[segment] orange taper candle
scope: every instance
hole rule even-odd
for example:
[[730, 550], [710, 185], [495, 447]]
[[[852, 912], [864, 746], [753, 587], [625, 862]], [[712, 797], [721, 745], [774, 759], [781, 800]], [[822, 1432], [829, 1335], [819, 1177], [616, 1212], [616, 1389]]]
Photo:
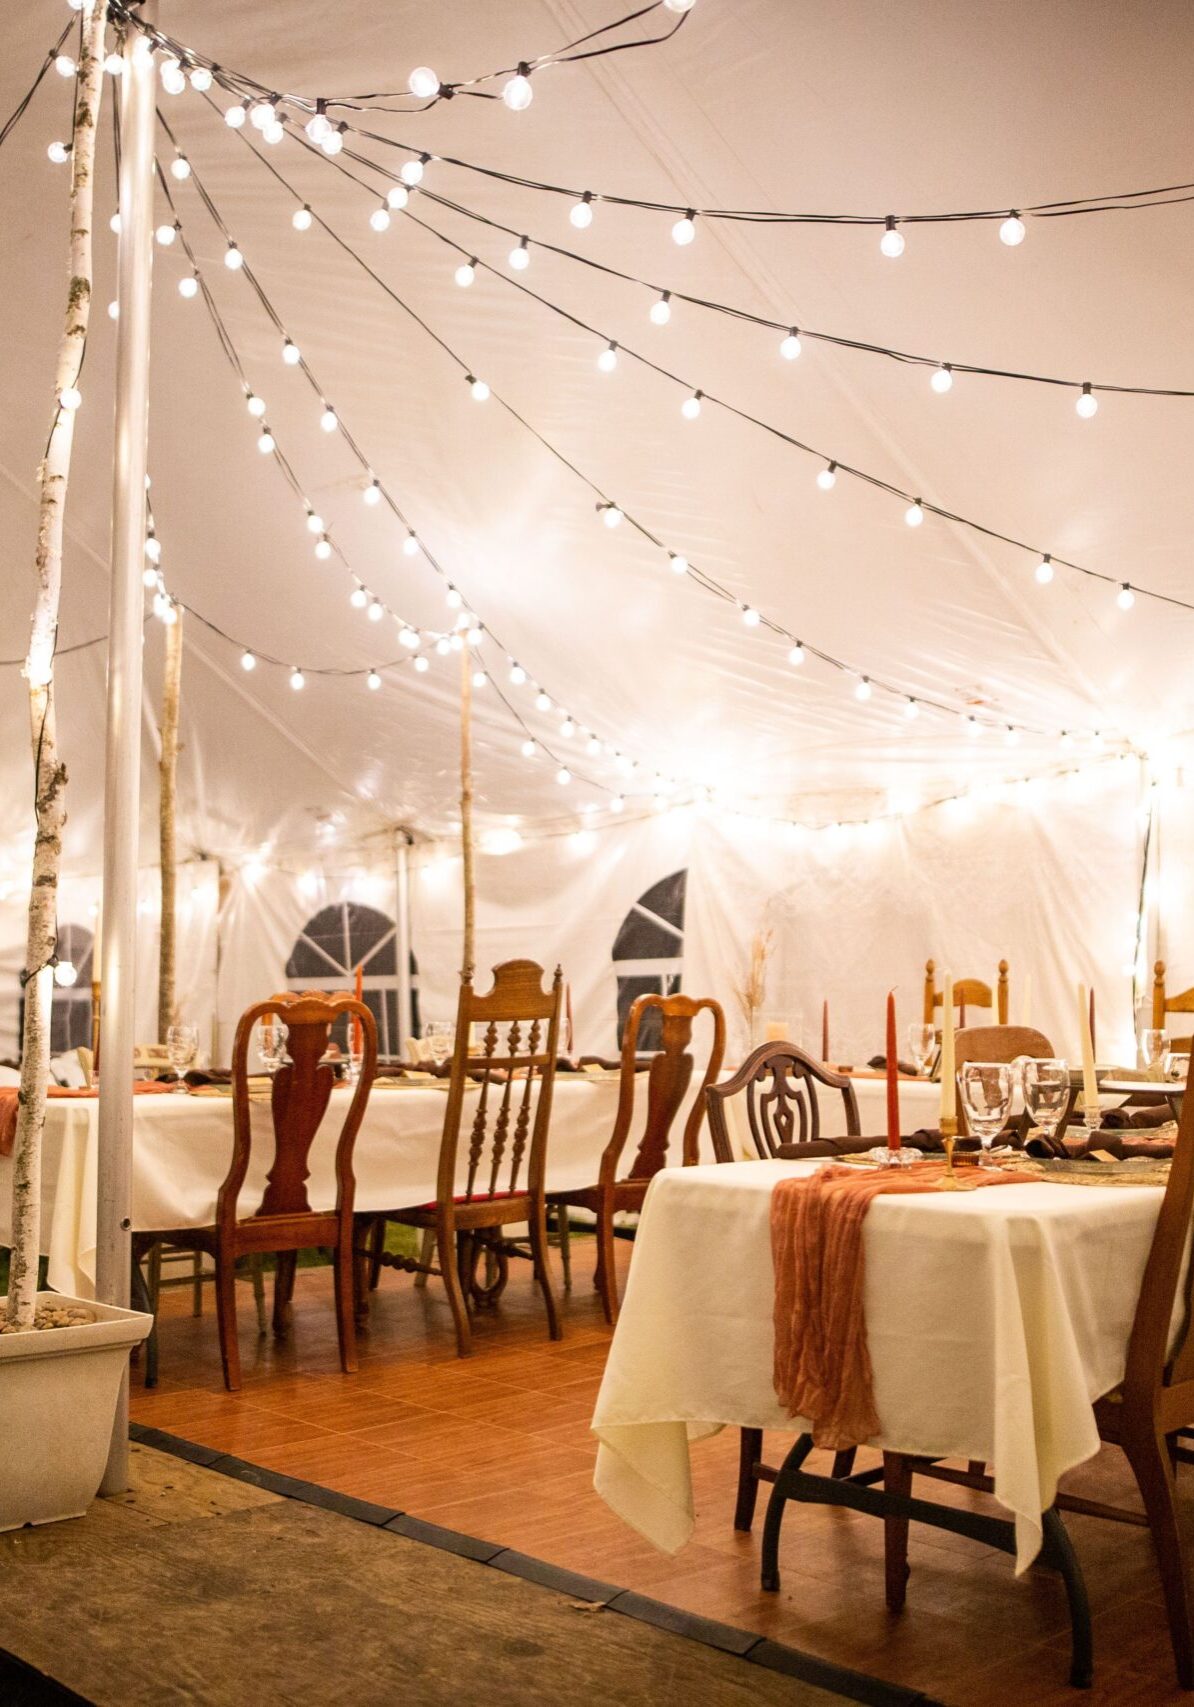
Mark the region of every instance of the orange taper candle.
[[897, 1035], [894, 990], [889, 992], [887, 1002], [886, 1073], [887, 1111], [887, 1132], [888, 1148], [896, 1152], [901, 1148], [898, 1082]]

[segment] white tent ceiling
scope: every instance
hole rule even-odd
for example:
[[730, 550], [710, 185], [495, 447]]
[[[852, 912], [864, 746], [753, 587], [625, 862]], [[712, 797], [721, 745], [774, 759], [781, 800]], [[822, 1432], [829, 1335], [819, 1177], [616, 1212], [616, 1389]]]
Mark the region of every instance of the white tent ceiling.
[[[816, 461], [712, 407], [685, 423], [681, 389], [623, 357], [615, 374], [597, 373], [598, 343], [493, 275], [456, 289], [452, 253], [399, 214], [384, 235], [369, 229], [370, 198], [291, 141], [268, 154], [318, 212], [540, 433], [655, 534], [807, 641], [904, 690], [1052, 732], [1009, 751], [995, 732], [971, 742], [960, 719], [927, 713], [910, 726], [890, 695], [857, 703], [850, 679], [812, 659], [795, 671], [783, 643], [668, 569], [664, 554], [627, 528], [601, 527], [591, 493], [493, 400], [480, 407], [443, 351], [323, 234], [291, 229], [294, 203], [196, 93], [164, 101], [180, 141], [341, 418], [487, 627], [584, 727], [640, 762], [633, 779], [577, 750], [570, 790], [518, 753], [523, 734], [488, 687], [477, 694], [476, 770], [481, 808], [538, 822], [623, 789], [648, 794], [656, 771], [765, 813], [850, 816], [1069, 761], [1056, 732], [1083, 729], [1152, 750], [1192, 722], [1186, 655], [1194, 617], [1142, 598], [1124, 613], [1109, 586], [1060, 570], [1048, 589], [1033, 582], [1034, 557], [937, 519], [908, 530], [900, 502], [847, 479], [820, 493]], [[1013, 206], [1187, 179], [1193, 18], [1183, 3], [1134, 10], [1088, 0], [979, 9], [929, 0], [894, 9], [852, 0], [821, 8], [769, 0], [702, 0], [669, 44], [540, 75], [529, 111], [458, 99], [419, 117], [374, 120], [390, 136], [532, 178], [685, 205], [875, 212]], [[1194, 248], [1188, 207], [1032, 222], [1023, 246], [1005, 249], [991, 223], [912, 226], [900, 260], [882, 258], [875, 229], [704, 223], [688, 249], [671, 243], [672, 217], [606, 206], [577, 234], [560, 200], [434, 163], [427, 185], [492, 218], [656, 282], [781, 320], [954, 360], [1132, 385], [1194, 386], [1186, 333]], [[1078, 420], [1071, 391], [970, 376], [936, 397], [925, 370], [809, 342], [795, 364], [780, 360], [774, 333], [680, 305], [666, 329], [648, 323], [649, 293], [537, 250], [524, 282], [609, 336], [837, 458], [999, 531], [1156, 591], [1189, 598], [1191, 400], [1107, 396], [1094, 420]], [[284, 669], [239, 670], [238, 650], [188, 618], [182, 798], [190, 846], [217, 851], [312, 841], [322, 814], [350, 835], [400, 822], [441, 829], [455, 816], [456, 659], [384, 672], [383, 690], [316, 676], [296, 695]], [[150, 469], [169, 590], [239, 641], [284, 660], [351, 670], [403, 656], [394, 629], [350, 608], [344, 567], [315, 561], [300, 506], [265, 456], [201, 301], [181, 300], [178, 245], [156, 255]], [[461, 78], [546, 50], [615, 14], [608, 0], [506, 0], [468, 5], [161, 0], [160, 27], [223, 64], [300, 94], [401, 87], [415, 63]], [[64, 285], [66, 177], [44, 150], [69, 124], [69, 87], [51, 75], [0, 156], [3, 415], [0, 419], [0, 657], [21, 655], [32, 598], [33, 491]], [[220, 265], [225, 245], [190, 184], [176, 185], [179, 213], [278, 439], [359, 576], [413, 623], [446, 626], [442, 581], [400, 551], [402, 531], [388, 511], [361, 504], [359, 468], [340, 439], [318, 431], [318, 405], [244, 279]], [[105, 120], [97, 296], [73, 474], [62, 645], [104, 633], [115, 266], [111, 148]], [[71, 859], [93, 864], [102, 775], [103, 647], [61, 660], [61, 736], [72, 771]], [[62, 21], [63, 7], [39, 2], [6, 22], [0, 108], [11, 111]], [[6, 776], [0, 835], [28, 832], [27, 767], [20, 672], [0, 669]], [[505, 273], [509, 239], [415, 198], [411, 209]], [[507, 690], [536, 735], [571, 753], [525, 688]], [[159, 632], [150, 623], [148, 700], [160, 671]], [[506, 653], [487, 642], [486, 658], [504, 687]]]

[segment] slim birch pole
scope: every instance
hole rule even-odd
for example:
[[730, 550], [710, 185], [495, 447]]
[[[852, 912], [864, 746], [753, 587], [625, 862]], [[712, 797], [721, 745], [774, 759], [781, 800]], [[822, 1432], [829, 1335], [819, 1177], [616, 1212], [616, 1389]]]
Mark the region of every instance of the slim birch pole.
[[461, 713], [460, 792], [463, 896], [463, 976], [471, 980], [475, 967], [475, 884], [472, 806], [473, 802], [473, 784], [471, 764], [472, 657], [466, 644], [461, 653]]
[[56, 906], [62, 832], [66, 819], [66, 767], [58, 752], [53, 682], [62, 571], [62, 541], [79, 381], [85, 350], [92, 293], [92, 227], [95, 145], [102, 86], [106, 6], [95, 3], [82, 22], [71, 159], [70, 268], [65, 318], [57, 355], [51, 428], [39, 475], [39, 511], [35, 569], [37, 588], [25, 674], [28, 686], [35, 783], [36, 826], [26, 943], [21, 1077], [13, 1162], [10, 1275], [6, 1314], [8, 1323], [21, 1331], [33, 1328], [40, 1252], [41, 1158], [49, 1069], [53, 968], [57, 939]]
[[168, 1028], [174, 1023], [176, 999], [176, 788], [182, 657], [183, 610], [176, 605], [172, 608], [175, 620], [166, 626], [159, 772], [160, 790], [159, 816], [160, 878], [161, 891], [158, 1005], [158, 1042], [165, 1042]]

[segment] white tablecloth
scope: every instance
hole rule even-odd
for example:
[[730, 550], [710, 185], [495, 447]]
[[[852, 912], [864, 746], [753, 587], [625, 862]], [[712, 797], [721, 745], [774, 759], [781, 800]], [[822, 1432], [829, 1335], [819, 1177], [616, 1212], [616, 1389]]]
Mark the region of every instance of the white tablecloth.
[[[210, 1224], [214, 1218], [217, 1191], [229, 1164], [232, 1140], [232, 1101], [227, 1096], [155, 1095], [134, 1098], [133, 1228], [140, 1232]], [[52, 1287], [84, 1298], [94, 1293], [98, 1100], [50, 1099], [44, 1138], [42, 1243]], [[355, 1146], [356, 1206], [363, 1211], [416, 1205], [434, 1198], [448, 1081], [374, 1089]], [[612, 1128], [617, 1099], [617, 1075], [568, 1075], [555, 1083], [548, 1151], [548, 1186], [565, 1190], [595, 1182], [600, 1155]], [[308, 1191], [313, 1208], [329, 1207], [335, 1202], [334, 1145], [348, 1092], [337, 1090], [311, 1152]], [[274, 1152], [268, 1101], [254, 1101], [251, 1108], [254, 1136], [253, 1159], [240, 1202], [242, 1213], [250, 1214], [258, 1207]], [[0, 1158], [0, 1244], [8, 1240], [12, 1162]], [[478, 1089], [467, 1091], [461, 1148], [467, 1157], [469, 1119]]]
[[[1053, 1501], [1059, 1476], [1099, 1450], [1091, 1402], [1122, 1379], [1127, 1339], [1161, 1196], [1160, 1188], [1025, 1184], [967, 1193], [878, 1197], [864, 1225], [865, 1309], [881, 1434], [870, 1444], [904, 1452], [989, 1463], [998, 1499], [1016, 1518], [1017, 1572], [1026, 1568], [1041, 1546], [1041, 1514]], [[592, 1424], [600, 1443], [594, 1486], [612, 1508], [658, 1547], [674, 1553], [690, 1538], [694, 1520], [688, 1444], [728, 1424], [801, 1432], [806, 1425], [786, 1415], [772, 1388], [774, 1288], [769, 1226], [771, 1192], [777, 1178], [810, 1172], [816, 1163], [748, 1162], [670, 1171], [653, 1181], [642, 1215], [623, 1305]]]

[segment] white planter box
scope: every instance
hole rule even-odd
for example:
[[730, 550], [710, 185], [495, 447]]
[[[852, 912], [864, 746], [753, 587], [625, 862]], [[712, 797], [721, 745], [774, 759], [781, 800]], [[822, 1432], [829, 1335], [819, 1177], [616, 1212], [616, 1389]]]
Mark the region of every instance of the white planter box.
[[99, 1488], [108, 1454], [121, 1375], [131, 1348], [147, 1336], [153, 1324], [149, 1314], [47, 1292], [38, 1294], [38, 1305], [77, 1305], [94, 1313], [95, 1321], [64, 1328], [0, 1335], [0, 1426], [4, 1445], [0, 1453], [0, 1531], [82, 1515]]

